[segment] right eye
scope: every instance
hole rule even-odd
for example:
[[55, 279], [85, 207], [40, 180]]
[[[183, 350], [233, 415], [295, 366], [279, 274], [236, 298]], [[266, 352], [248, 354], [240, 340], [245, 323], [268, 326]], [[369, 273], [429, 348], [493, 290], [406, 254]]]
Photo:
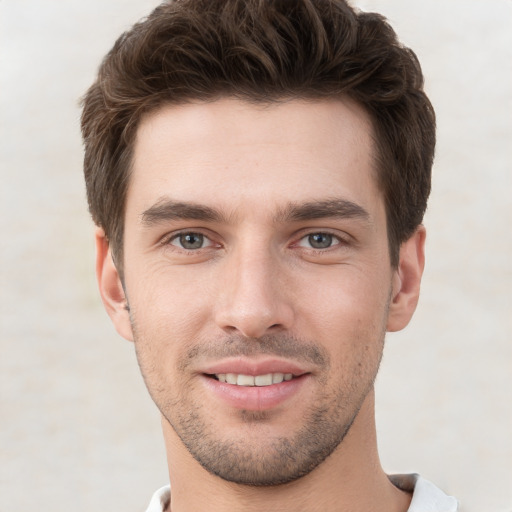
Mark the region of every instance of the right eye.
[[170, 239], [169, 244], [173, 245], [181, 249], [193, 251], [196, 250], [211, 246], [213, 245], [212, 241], [202, 234], [195, 232], [184, 232], [176, 235]]
[[325, 232], [315, 232], [305, 236], [299, 241], [298, 245], [302, 247], [315, 249], [319, 250], [324, 249], [328, 249], [337, 245], [340, 245], [340, 239], [336, 236], [332, 234]]

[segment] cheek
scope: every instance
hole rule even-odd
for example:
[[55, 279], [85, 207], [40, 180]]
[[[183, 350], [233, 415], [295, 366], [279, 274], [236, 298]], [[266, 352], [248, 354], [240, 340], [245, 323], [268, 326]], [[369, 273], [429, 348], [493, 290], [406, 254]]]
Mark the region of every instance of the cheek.
[[300, 334], [320, 343], [329, 351], [332, 357], [332, 363], [336, 368], [335, 372], [348, 382], [353, 378], [374, 372], [378, 366], [381, 357], [387, 319], [390, 284], [379, 280], [378, 276], [352, 268], [340, 269], [327, 279], [319, 279], [319, 275], [314, 281], [315, 286], [309, 286], [308, 300], [303, 302], [297, 315], [298, 319], [297, 329]]
[[196, 269], [192, 272], [185, 266], [175, 268], [165, 263], [146, 267], [140, 273], [131, 272], [140, 277], [132, 283], [127, 283], [130, 300], [130, 305], [137, 313], [137, 319], [139, 326], [143, 325], [145, 330], [167, 332], [168, 336], [182, 337], [186, 338], [204, 322], [206, 313], [215, 299], [211, 284], [212, 282], [211, 276], [205, 275]]
[[382, 329], [387, 311], [391, 283], [376, 272], [371, 272], [368, 268], [340, 267], [323, 271], [296, 282], [297, 286], [294, 290], [297, 306], [300, 310], [298, 317], [306, 318], [322, 330], [347, 334], [347, 330], [361, 333], [365, 331], [369, 332]]
[[190, 287], [186, 293], [180, 291], [167, 280], [160, 278], [156, 280], [140, 280], [138, 285], [127, 289], [128, 294], [134, 298], [130, 303], [132, 324], [136, 354], [140, 369], [147, 387], [154, 401], [161, 407], [166, 407], [166, 402], [179, 400], [183, 392], [190, 384], [186, 381], [187, 375], [179, 371], [179, 364], [198, 339], [201, 326], [205, 323]]
[[130, 302], [132, 326], [137, 357], [141, 371], [147, 386], [155, 401], [159, 403], [162, 399], [159, 395], [159, 389], [165, 396], [167, 388], [172, 394], [182, 388], [183, 382], [173, 380], [178, 373], [179, 362], [201, 336], [205, 323], [205, 308], [200, 305], [201, 296], [198, 290], [174, 279], [170, 279], [160, 273], [156, 279], [142, 278], [127, 285], [127, 292]]

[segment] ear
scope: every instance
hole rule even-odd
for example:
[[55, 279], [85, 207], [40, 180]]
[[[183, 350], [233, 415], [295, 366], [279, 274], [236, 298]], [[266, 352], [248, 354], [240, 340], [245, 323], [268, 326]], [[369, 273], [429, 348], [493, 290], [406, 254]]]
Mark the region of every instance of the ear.
[[96, 275], [103, 304], [117, 331], [121, 336], [129, 341], [133, 341], [133, 336], [128, 308], [128, 304], [125, 293], [119, 274], [112, 257], [110, 246], [103, 229], [97, 228], [95, 233], [96, 249]]
[[399, 263], [398, 268], [394, 271], [392, 300], [390, 306], [387, 327], [388, 332], [398, 331], [406, 327], [412, 317], [417, 305], [419, 297], [421, 280], [424, 268], [425, 260], [425, 254], [424, 252], [426, 233], [424, 226], [420, 225], [414, 233], [407, 241], [403, 242], [400, 248]]

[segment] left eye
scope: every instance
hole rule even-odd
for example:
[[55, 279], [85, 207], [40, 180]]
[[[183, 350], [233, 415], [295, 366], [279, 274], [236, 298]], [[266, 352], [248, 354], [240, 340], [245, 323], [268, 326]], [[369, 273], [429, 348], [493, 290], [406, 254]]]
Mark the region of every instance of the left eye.
[[326, 249], [333, 246], [338, 244], [339, 240], [333, 235], [326, 233], [319, 232], [317, 233], [312, 233], [302, 238], [299, 243], [299, 246], [303, 247], [307, 247], [317, 249]]
[[182, 233], [175, 236], [171, 239], [169, 243], [180, 248], [188, 250], [195, 250], [210, 246], [213, 244], [207, 237], [200, 233], [190, 232]]

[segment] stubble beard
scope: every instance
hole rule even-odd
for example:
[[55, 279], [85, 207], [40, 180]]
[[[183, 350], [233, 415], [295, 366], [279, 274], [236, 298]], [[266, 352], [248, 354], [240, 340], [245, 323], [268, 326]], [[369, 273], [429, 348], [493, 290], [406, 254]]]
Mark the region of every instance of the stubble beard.
[[[328, 405], [319, 405], [310, 408], [306, 415], [303, 425], [293, 436], [269, 438], [263, 435], [241, 436], [237, 439], [222, 439], [203, 421], [199, 410], [192, 410], [185, 418], [178, 414], [173, 418], [165, 416], [167, 420], [189, 452], [201, 466], [209, 472], [229, 482], [251, 486], [276, 486], [292, 482], [310, 473], [336, 450], [347, 434], [358, 412], [364, 398], [358, 406], [350, 405], [353, 412], [350, 417], [341, 421]], [[260, 425], [270, 420], [265, 413], [249, 411], [241, 411], [242, 420], [257, 430]], [[263, 447], [260, 443], [263, 439], [265, 443]]]
[[[144, 356], [139, 349], [141, 341], [133, 324], [135, 343], [140, 368], [151, 396], [163, 415], [194, 459], [208, 472], [230, 482], [251, 486], [274, 486], [288, 483], [307, 475], [331, 455], [342, 442], [349, 431], [364, 401], [372, 389], [381, 359], [369, 361], [362, 356], [349, 380], [345, 379], [340, 386], [323, 395], [305, 411], [302, 426], [289, 436], [275, 437], [261, 434], [271, 430], [272, 412], [240, 411], [240, 421], [255, 435], [241, 435], [236, 438], [225, 438], [209, 420], [204, 405], [194, 401], [191, 394], [179, 393], [174, 397], [169, 397], [170, 390], [162, 388], [162, 378], [154, 372], [154, 366], [145, 363]], [[217, 357], [268, 354], [293, 358], [297, 361], [306, 360], [324, 369], [327, 376], [331, 362], [327, 352], [316, 344], [281, 335], [248, 341], [240, 338], [231, 338], [222, 343], [200, 344], [188, 352], [178, 366], [181, 374], [198, 354], [206, 352]], [[327, 382], [319, 377], [319, 388]], [[383, 346], [384, 331], [380, 341]], [[369, 345], [368, 340], [360, 341]]]

